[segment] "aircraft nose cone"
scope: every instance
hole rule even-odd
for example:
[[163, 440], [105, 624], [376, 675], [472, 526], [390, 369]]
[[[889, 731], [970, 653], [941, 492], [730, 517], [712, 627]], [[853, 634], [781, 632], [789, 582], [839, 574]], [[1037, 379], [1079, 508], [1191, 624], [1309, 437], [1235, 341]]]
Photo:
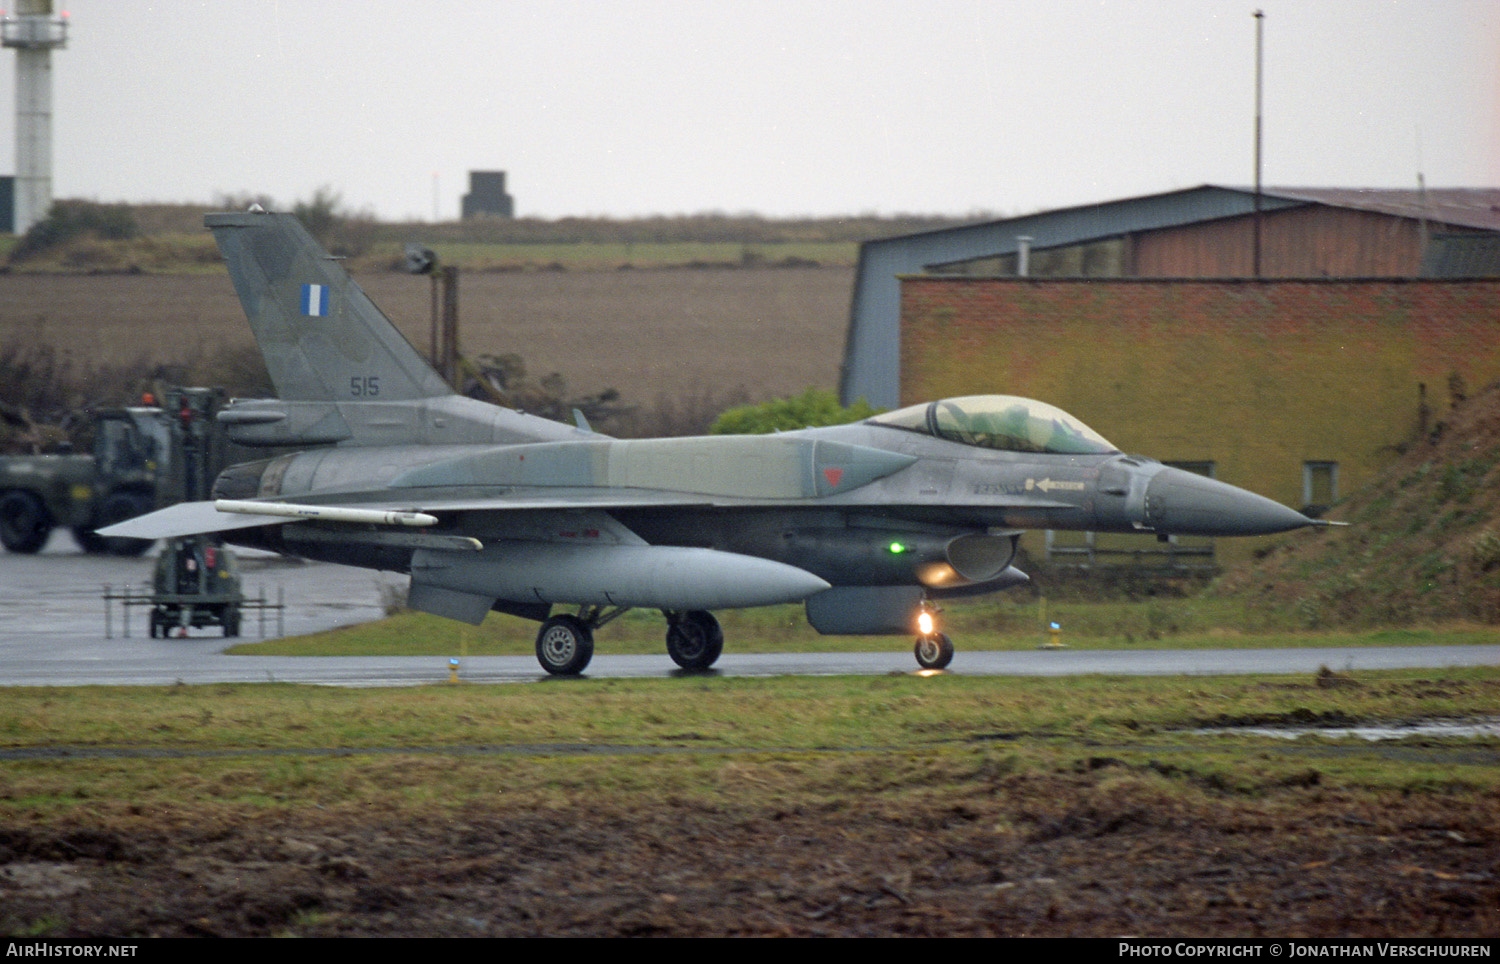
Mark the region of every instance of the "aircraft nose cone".
[[1157, 532], [1170, 534], [1228, 536], [1272, 534], [1317, 524], [1313, 519], [1275, 501], [1225, 483], [1179, 469], [1166, 467], [1153, 477], [1146, 491], [1147, 524]]

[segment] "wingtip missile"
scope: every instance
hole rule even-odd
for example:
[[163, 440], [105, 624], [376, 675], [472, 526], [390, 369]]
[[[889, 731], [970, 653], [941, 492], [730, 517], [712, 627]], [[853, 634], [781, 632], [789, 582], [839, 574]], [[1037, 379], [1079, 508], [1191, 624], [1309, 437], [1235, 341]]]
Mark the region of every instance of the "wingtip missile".
[[220, 499], [213, 503], [218, 512], [262, 516], [273, 516], [318, 521], [353, 524], [397, 525], [415, 527], [428, 527], [438, 524], [438, 517], [412, 510], [384, 510], [347, 507]]

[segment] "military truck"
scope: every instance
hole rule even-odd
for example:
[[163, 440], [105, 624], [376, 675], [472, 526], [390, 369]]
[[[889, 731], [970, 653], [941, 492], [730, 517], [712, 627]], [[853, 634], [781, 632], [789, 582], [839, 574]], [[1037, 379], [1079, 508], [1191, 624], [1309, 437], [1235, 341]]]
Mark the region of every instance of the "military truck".
[[92, 454], [49, 454], [0, 457], [0, 543], [12, 553], [38, 553], [57, 526], [69, 528], [84, 551], [131, 556], [143, 553], [152, 543], [148, 540], [98, 537], [95, 530], [187, 498], [197, 498], [225, 462], [223, 432], [213, 417], [224, 402], [222, 390], [169, 388], [162, 391], [163, 403], [98, 411], [94, 417], [94, 449]]
[[98, 412], [95, 419], [94, 454], [56, 454], [0, 457], [0, 544], [13, 553], [36, 553], [45, 545], [55, 526], [69, 527], [78, 543], [88, 552], [138, 555], [151, 545], [147, 540], [108, 539], [95, 535], [95, 530], [158, 507], [157, 478], [167, 445], [167, 430], [160, 407], [144, 406]]

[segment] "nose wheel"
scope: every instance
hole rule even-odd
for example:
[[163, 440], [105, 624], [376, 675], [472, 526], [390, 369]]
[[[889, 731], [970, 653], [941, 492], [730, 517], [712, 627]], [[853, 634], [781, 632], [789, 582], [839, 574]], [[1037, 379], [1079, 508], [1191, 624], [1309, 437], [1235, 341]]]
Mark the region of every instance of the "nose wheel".
[[934, 633], [917, 638], [913, 652], [919, 665], [925, 669], [944, 669], [951, 661], [954, 654], [954, 647], [949, 637], [942, 633]]
[[914, 646], [914, 655], [918, 663], [923, 669], [938, 670], [945, 668], [951, 661], [954, 655], [954, 647], [950, 638], [937, 629], [936, 611], [925, 601], [918, 613], [917, 623], [920, 634]]

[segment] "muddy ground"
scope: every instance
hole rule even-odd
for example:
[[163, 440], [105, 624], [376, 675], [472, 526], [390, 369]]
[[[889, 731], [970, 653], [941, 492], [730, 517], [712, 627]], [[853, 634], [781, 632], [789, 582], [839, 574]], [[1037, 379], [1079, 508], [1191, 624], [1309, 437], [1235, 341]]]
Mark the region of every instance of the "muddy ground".
[[1393, 794], [1379, 802], [1322, 788], [1315, 768], [1275, 792], [1250, 797], [1163, 791], [1171, 766], [1134, 767], [1097, 757], [1074, 773], [998, 775], [980, 792], [931, 808], [895, 808], [866, 799], [734, 811], [681, 801], [647, 813], [591, 809], [475, 813], [456, 820], [407, 821], [306, 812], [226, 826], [201, 815], [169, 831], [147, 814], [72, 828], [0, 828], [0, 930], [46, 936], [1227, 936], [1494, 937], [1500, 930], [1500, 800], [1433, 794]]

